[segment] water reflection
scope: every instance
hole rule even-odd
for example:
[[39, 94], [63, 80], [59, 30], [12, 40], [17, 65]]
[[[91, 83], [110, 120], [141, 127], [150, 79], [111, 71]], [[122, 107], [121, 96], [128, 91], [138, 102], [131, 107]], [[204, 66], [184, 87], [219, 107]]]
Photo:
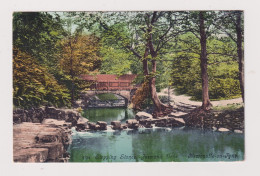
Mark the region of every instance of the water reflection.
[[118, 120], [122, 122], [124, 122], [128, 119], [130, 118], [134, 118], [134, 113], [132, 110], [125, 108], [92, 108], [84, 110], [83, 115], [85, 117], [91, 121], [91, 122], [104, 121], [110, 123], [111, 121]]
[[147, 162], [160, 161], [235, 161], [244, 159], [244, 137], [242, 134], [228, 133], [223, 133], [208, 131], [189, 129], [173, 129], [170, 131], [165, 128], [158, 128], [156, 129], [149, 129], [129, 130], [109, 132], [92, 132], [87, 134], [75, 132], [73, 134], [73, 141], [70, 147], [71, 157], [71, 162], [130, 162], [143, 161]]

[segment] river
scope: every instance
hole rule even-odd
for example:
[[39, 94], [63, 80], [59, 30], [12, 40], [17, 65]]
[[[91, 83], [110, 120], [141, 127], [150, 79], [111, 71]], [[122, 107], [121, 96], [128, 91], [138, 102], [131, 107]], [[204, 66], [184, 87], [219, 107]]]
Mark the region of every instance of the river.
[[[158, 128], [156, 127], [151, 129], [126, 130], [120, 131], [109, 130], [96, 132], [78, 132], [73, 129], [72, 142], [69, 148], [70, 156], [71, 154], [70, 162], [136, 162], [143, 161], [147, 162], [160, 161], [166, 162], [173, 161], [239, 161], [244, 159], [244, 135], [231, 132], [227, 132], [223, 133], [196, 129], [183, 128]], [[134, 114], [131, 110], [122, 108], [100, 108], [98, 109], [94, 109], [86, 110], [84, 114], [89, 120], [94, 122], [100, 120], [106, 121], [109, 125], [112, 120], [118, 120], [125, 121], [129, 118], [133, 118]]]

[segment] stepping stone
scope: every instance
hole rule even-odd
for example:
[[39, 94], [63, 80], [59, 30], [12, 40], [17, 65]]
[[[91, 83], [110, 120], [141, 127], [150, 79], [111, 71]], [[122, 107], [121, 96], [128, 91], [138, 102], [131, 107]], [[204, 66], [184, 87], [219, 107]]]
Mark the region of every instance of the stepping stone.
[[219, 128], [218, 131], [222, 132], [226, 132], [231, 131], [229, 129], [225, 128]]
[[243, 133], [243, 131], [239, 130], [234, 130], [235, 133]]

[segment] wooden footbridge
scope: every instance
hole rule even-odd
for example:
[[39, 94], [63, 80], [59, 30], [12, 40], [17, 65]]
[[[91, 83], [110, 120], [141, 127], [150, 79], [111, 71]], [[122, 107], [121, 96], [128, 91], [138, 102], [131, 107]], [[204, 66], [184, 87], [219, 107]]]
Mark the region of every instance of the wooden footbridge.
[[86, 91], [87, 96], [89, 97], [97, 94], [104, 93], [111, 93], [119, 95], [125, 98], [129, 101], [131, 100], [132, 94], [132, 93], [138, 86], [135, 84], [133, 82], [137, 76], [138, 75], [131, 74], [127, 74], [119, 76], [110, 74], [101, 74], [97, 75], [81, 75], [81, 77], [80, 77], [83, 81], [87, 81], [90, 85], [89, 87], [90, 91]]

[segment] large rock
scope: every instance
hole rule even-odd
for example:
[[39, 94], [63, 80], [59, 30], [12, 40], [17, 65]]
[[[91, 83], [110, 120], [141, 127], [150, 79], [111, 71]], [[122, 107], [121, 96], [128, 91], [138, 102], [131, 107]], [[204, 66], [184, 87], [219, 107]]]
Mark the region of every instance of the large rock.
[[47, 114], [47, 117], [50, 118], [55, 119], [59, 119], [60, 115], [62, 112], [62, 111], [54, 107], [46, 107], [45, 110]]
[[218, 131], [222, 132], [226, 132], [231, 131], [229, 129], [225, 128], [219, 128]]
[[114, 130], [121, 130], [122, 129], [121, 124], [121, 122], [119, 121], [112, 121], [111, 123], [113, 131]]
[[127, 129], [128, 128], [127, 124], [122, 124], [121, 127], [123, 129]]
[[89, 120], [85, 118], [81, 117], [79, 117], [78, 121], [77, 119], [77, 124], [82, 124], [87, 126], [88, 124], [88, 122]]
[[152, 128], [152, 124], [153, 120], [150, 118], [146, 119], [141, 119], [139, 120], [139, 124], [143, 125], [145, 128]]
[[155, 122], [155, 126], [160, 127], [165, 127], [169, 125], [166, 125], [170, 123], [166, 123], [169, 121], [169, 118], [164, 117], [157, 119]]
[[73, 126], [76, 126], [78, 120], [80, 116], [79, 113], [75, 112], [77, 111], [69, 110], [64, 110], [65, 112], [65, 121], [67, 122], [71, 122]]
[[63, 120], [49, 119], [44, 119], [42, 122], [42, 124], [44, 124], [52, 126], [62, 127], [66, 127], [71, 128], [72, 126], [72, 124], [68, 122], [66, 122]]
[[18, 124], [24, 122], [29, 122], [38, 123], [42, 122], [43, 119], [46, 118], [46, 113], [44, 108], [32, 108], [29, 110], [15, 109], [13, 112], [13, 122], [14, 124]]
[[80, 115], [76, 110], [68, 109], [60, 109], [53, 107], [42, 107], [40, 108], [32, 108], [28, 110], [16, 109], [13, 112], [13, 122], [14, 124], [18, 124], [23, 122], [27, 122], [40, 123], [45, 119], [53, 119], [64, 120], [67, 122], [71, 122], [73, 126], [76, 126], [78, 120], [80, 116]]
[[98, 120], [97, 125], [99, 125], [99, 130], [107, 130], [107, 123], [103, 121], [99, 121]]
[[234, 130], [235, 133], [243, 133], [243, 131], [241, 130]]
[[80, 118], [77, 120], [76, 130], [79, 131], [81, 131], [87, 129], [88, 127], [88, 119], [82, 117], [78, 117]]
[[15, 113], [14, 111], [13, 118], [13, 122], [14, 124], [18, 124], [24, 121], [25, 118], [26, 120], [26, 114], [24, 113]]
[[[49, 120], [48, 124], [34, 123], [30, 123], [26, 122], [19, 124], [13, 126], [13, 158], [15, 162], [46, 162], [50, 161], [53, 162], [57, 162], [61, 160], [64, 156], [69, 145], [70, 141], [70, 130], [66, 127], [60, 124], [55, 124], [51, 125]], [[53, 122], [58, 122], [54, 120]]]
[[129, 127], [127, 128], [136, 129], [139, 127], [139, 122], [135, 119], [128, 119], [126, 122], [128, 126]]
[[88, 122], [88, 126], [90, 130], [96, 130], [96, 124], [92, 122]]
[[135, 117], [137, 120], [144, 119], [153, 118], [151, 114], [144, 112], [138, 112]]

